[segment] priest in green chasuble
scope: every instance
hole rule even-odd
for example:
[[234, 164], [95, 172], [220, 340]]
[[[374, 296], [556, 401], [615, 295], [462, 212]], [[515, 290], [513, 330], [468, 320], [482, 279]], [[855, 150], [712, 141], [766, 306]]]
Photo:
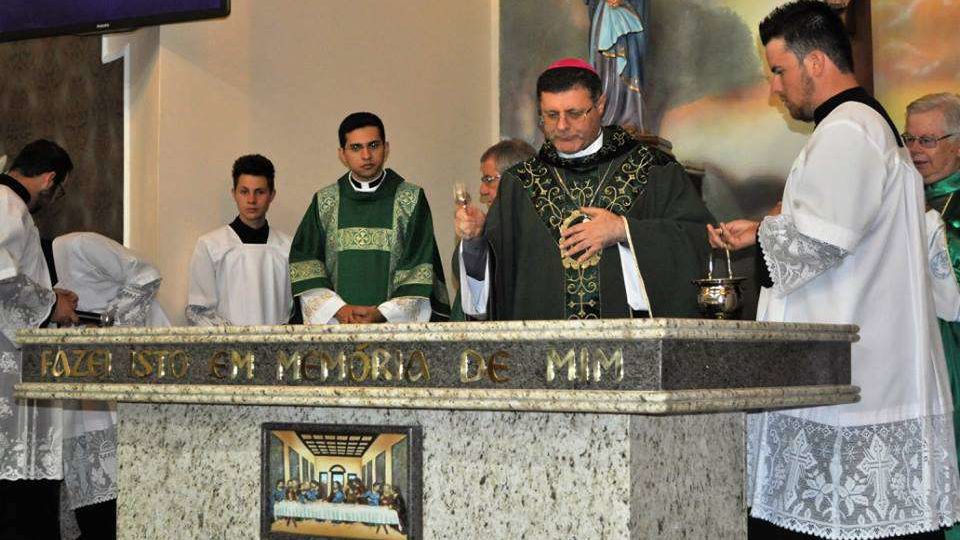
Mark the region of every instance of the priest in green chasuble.
[[469, 204], [458, 209], [454, 221], [461, 239], [460, 254], [464, 277], [460, 289], [464, 313], [471, 316], [499, 320], [628, 318], [632, 316], [697, 317], [696, 289], [690, 280], [702, 277], [710, 247], [702, 228], [713, 220], [684, 171], [671, 156], [639, 142], [618, 126], [600, 127], [605, 104], [598, 75], [591, 65], [576, 58], [555, 62], [539, 77], [537, 85], [542, 130], [546, 140], [538, 155], [512, 167], [502, 175], [497, 198], [487, 215]]
[[304, 324], [403, 322], [420, 322], [449, 319], [449, 303], [430, 212], [423, 190], [383, 166], [390, 151], [382, 121], [374, 114], [359, 111], [346, 117], [339, 127], [339, 159], [350, 170], [334, 183], [316, 192], [299, 226], [292, 243], [290, 255], [290, 274], [293, 295], [299, 298]]
[[[949, 93], [924, 95], [907, 106], [906, 131], [902, 137], [911, 154], [911, 159], [923, 178], [926, 201], [929, 209], [925, 217], [928, 242], [928, 251], [935, 303], [954, 403], [953, 418], [956, 439], [956, 427], [960, 421], [960, 408], [956, 406], [960, 391], [960, 190], [960, 95]], [[960, 527], [954, 526], [946, 531], [947, 540], [960, 540]], [[955, 441], [959, 448], [960, 441]]]

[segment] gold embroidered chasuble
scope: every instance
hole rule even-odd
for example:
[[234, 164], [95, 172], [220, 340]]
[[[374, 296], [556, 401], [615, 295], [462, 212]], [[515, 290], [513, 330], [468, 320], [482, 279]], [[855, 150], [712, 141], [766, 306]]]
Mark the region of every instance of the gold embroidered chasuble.
[[448, 295], [443, 275], [442, 265], [434, 236], [431, 213], [422, 189], [408, 182], [388, 168], [383, 183], [375, 192], [358, 192], [351, 186], [347, 175], [316, 193], [299, 226], [292, 243], [290, 258], [290, 275], [294, 297], [312, 289], [325, 288], [333, 290], [347, 303], [353, 305], [376, 305], [393, 298], [415, 296], [430, 298], [433, 312], [431, 320], [443, 320], [449, 316]]
[[491, 247], [493, 284], [488, 313], [496, 320], [539, 319], [585, 319], [630, 317], [632, 312], [628, 304], [618, 246], [604, 248], [596, 264], [585, 267], [563, 262], [558, 245], [561, 229], [579, 220], [576, 213], [581, 206], [600, 207], [627, 218], [628, 242], [643, 283], [653, 316], [676, 317], [697, 317], [696, 290], [690, 280], [701, 277], [709, 247], [704, 225], [714, 221], [680, 165], [672, 157], [638, 142], [619, 127], [605, 127], [603, 148], [593, 155], [576, 159], [563, 159], [548, 141], [537, 156], [514, 166], [503, 175], [497, 199], [487, 217], [484, 235]]

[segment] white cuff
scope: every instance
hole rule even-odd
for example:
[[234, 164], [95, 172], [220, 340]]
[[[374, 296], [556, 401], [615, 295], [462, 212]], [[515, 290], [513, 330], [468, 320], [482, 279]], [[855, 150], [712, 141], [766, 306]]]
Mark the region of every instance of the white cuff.
[[486, 262], [484, 278], [481, 282], [467, 275], [463, 259], [463, 248], [461, 243], [458, 250], [459, 262], [459, 274], [461, 294], [461, 306], [465, 315], [480, 319], [484, 319], [486, 315], [489, 293], [490, 272], [489, 255]]
[[414, 296], [409, 297], [400, 297], [391, 299], [379, 304], [378, 309], [387, 321], [391, 323], [420, 322], [429, 322], [431, 314], [431, 307], [429, 298]]
[[630, 232], [629, 223], [626, 217], [622, 216], [625, 232], [627, 239], [627, 244], [619, 243], [618, 246], [624, 283], [628, 304], [634, 311], [647, 311], [652, 318], [653, 315], [643, 280], [636, 259], [635, 250]]
[[300, 295], [303, 323], [308, 325], [313, 324], [338, 324], [335, 316], [338, 310], [347, 303], [333, 291], [326, 288], [308, 290]]

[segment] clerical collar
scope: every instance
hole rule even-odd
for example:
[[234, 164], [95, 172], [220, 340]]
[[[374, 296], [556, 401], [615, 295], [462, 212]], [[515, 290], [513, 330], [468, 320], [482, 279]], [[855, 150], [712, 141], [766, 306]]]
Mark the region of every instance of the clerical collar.
[[368, 192], [375, 192], [383, 182], [386, 175], [386, 170], [385, 168], [377, 178], [368, 182], [365, 182], [355, 179], [351, 171], [348, 175], [351, 185], [355, 191], [367, 193]]
[[244, 244], [266, 244], [269, 236], [269, 225], [266, 221], [261, 228], [257, 229], [252, 228], [247, 225], [237, 216], [229, 225], [239, 237]]
[[957, 171], [952, 174], [944, 178], [924, 187], [925, 197], [928, 201], [939, 198], [955, 192], [960, 191], [960, 171]]
[[25, 205], [29, 206], [31, 197], [29, 191], [20, 183], [12, 177], [6, 174], [0, 174], [0, 184], [8, 187], [22, 199]]
[[595, 141], [580, 151], [570, 154], [563, 153], [557, 150], [557, 154], [564, 159], [576, 159], [592, 155], [598, 152], [603, 146], [603, 130], [601, 129], [599, 134]]
[[863, 88], [858, 86], [841, 92], [828, 99], [815, 109], [814, 114], [814, 118], [815, 124], [819, 125], [831, 112], [844, 103], [849, 102], [856, 102], [864, 104], [872, 108], [884, 118], [891, 130], [897, 143], [900, 148], [904, 146], [896, 126], [880, 103], [875, 99]]

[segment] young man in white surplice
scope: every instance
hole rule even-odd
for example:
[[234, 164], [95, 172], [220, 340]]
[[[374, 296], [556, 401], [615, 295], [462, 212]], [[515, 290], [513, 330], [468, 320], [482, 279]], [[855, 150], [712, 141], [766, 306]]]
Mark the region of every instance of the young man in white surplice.
[[274, 325], [288, 323], [293, 305], [288, 269], [291, 236], [267, 224], [266, 214], [276, 194], [274, 183], [275, 169], [269, 159], [260, 155], [246, 155], [237, 159], [233, 166], [233, 186], [231, 193], [237, 205], [238, 215], [234, 221], [199, 238], [190, 265], [188, 304], [184, 313], [190, 325], [203, 326], [232, 325]]

